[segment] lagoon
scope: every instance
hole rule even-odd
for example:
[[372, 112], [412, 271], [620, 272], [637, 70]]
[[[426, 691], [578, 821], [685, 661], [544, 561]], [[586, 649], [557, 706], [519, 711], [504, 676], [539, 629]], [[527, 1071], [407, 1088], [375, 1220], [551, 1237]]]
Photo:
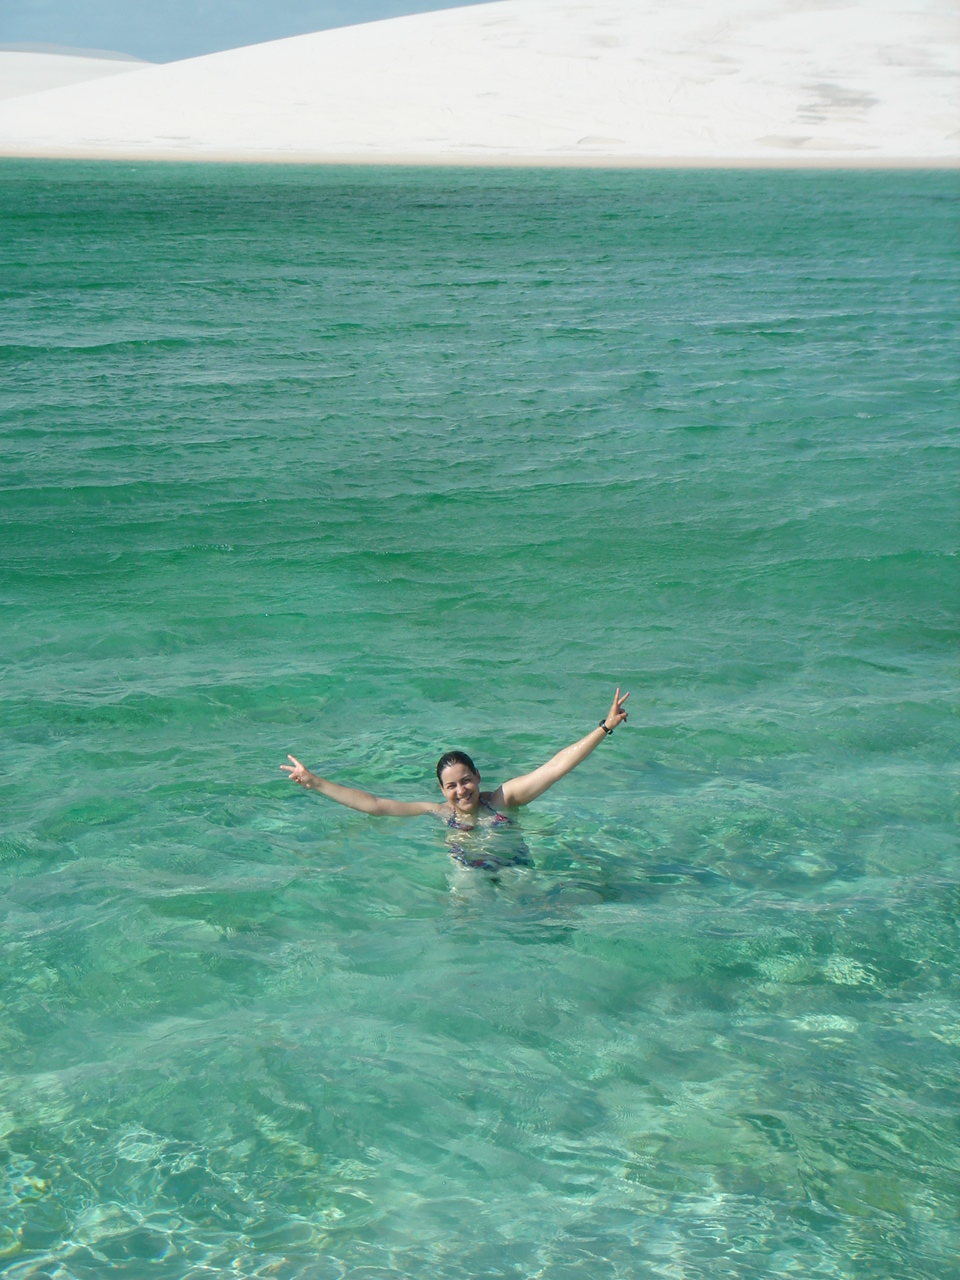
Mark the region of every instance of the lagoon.
[[[0, 1276], [26, 1277], [582, 1277], [943, 1279], [958, 1254], [958, 747], [958, 176], [954, 173], [430, 171], [3, 162], [0, 171]], [[596, 724], [618, 683], [632, 690], [630, 722], [520, 819], [533, 867], [462, 887], [435, 823], [368, 819], [292, 788], [278, 768], [290, 750], [316, 771], [400, 798], [432, 798], [434, 761], [449, 746], [469, 750], [489, 783], [531, 768]]]

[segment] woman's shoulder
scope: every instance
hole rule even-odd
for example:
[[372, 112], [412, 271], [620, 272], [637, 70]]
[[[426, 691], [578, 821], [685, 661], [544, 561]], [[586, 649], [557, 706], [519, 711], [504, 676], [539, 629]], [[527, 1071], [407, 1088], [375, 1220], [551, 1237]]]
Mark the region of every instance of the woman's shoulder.
[[499, 786], [496, 790], [492, 791], [481, 792], [480, 799], [482, 805], [490, 809], [497, 810], [507, 809], [502, 786]]

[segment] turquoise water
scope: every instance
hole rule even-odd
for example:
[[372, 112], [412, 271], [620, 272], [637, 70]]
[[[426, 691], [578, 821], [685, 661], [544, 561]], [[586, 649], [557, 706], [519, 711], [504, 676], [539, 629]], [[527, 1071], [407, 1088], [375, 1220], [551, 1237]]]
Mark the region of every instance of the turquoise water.
[[[960, 1129], [958, 550], [960, 263], [956, 174], [522, 173], [2, 164], [0, 168], [0, 1273], [5, 1277], [515, 1278], [930, 1277], [957, 1276]], [[534, 766], [598, 723], [618, 682], [632, 690], [630, 722], [520, 819], [533, 867], [491, 876], [456, 871], [437, 822], [368, 819], [291, 786], [278, 768], [289, 750], [317, 771], [399, 798], [433, 798], [435, 758], [450, 745], [470, 751], [490, 784]]]

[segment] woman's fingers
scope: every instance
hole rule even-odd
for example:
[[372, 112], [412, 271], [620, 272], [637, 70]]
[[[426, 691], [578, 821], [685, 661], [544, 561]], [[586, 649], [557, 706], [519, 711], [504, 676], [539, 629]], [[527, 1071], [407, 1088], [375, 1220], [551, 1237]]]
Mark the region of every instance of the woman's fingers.
[[623, 705], [630, 696], [629, 691], [623, 695], [618, 685], [609, 716], [616, 719], [617, 723], [627, 720], [627, 713]]

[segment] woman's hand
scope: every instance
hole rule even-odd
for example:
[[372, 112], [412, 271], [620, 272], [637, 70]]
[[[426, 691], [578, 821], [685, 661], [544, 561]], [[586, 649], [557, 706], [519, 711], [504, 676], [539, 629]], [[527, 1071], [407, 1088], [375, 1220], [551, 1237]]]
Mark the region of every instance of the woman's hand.
[[287, 772], [291, 781], [303, 786], [307, 788], [311, 788], [312, 783], [316, 780], [310, 771], [291, 755], [288, 755], [288, 759], [293, 763], [281, 765], [281, 769]]
[[608, 730], [612, 731], [619, 725], [627, 721], [627, 712], [623, 709], [623, 705], [629, 697], [629, 692], [621, 696], [620, 688], [618, 686], [610, 711], [608, 712], [604, 722]]

